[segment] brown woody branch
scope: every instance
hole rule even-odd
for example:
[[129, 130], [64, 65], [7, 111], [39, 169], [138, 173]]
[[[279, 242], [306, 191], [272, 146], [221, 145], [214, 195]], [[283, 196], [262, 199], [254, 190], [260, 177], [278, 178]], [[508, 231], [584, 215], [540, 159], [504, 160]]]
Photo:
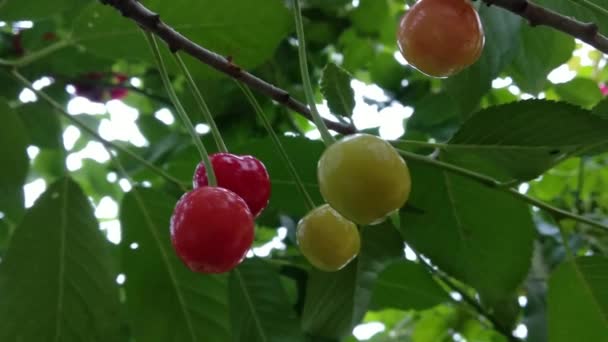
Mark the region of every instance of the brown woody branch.
[[[103, 4], [110, 5], [118, 10], [122, 15], [131, 19], [145, 29], [154, 33], [164, 41], [173, 53], [181, 50], [196, 58], [202, 62], [231, 77], [238, 80], [287, 107], [301, 114], [312, 121], [311, 112], [307, 106], [290, 96], [288, 92], [261, 79], [244, 70], [232, 62], [231, 57], [224, 57], [193, 42], [163, 22], [158, 14], [151, 11], [136, 0], [100, 0]], [[525, 0], [481, 0], [488, 5], [496, 5], [527, 19], [531, 26], [548, 26], [577, 38], [589, 44], [604, 53], [608, 54], [608, 38], [599, 33], [597, 25], [593, 23], [584, 23], [560, 14]], [[343, 134], [351, 134], [356, 132], [355, 126], [351, 125], [324, 120], [329, 128]]]
[[[163, 40], [174, 53], [181, 50], [219, 71], [243, 83], [289, 108], [301, 114], [312, 121], [312, 116], [308, 107], [292, 97], [288, 92], [273, 85], [251, 74], [232, 62], [231, 58], [221, 56], [193, 42], [163, 22], [158, 14], [151, 11], [136, 0], [99, 0], [104, 4], [113, 6], [124, 16], [133, 20], [143, 28], [155, 34]], [[355, 126], [324, 120], [328, 128], [343, 134], [351, 134], [356, 132]]]
[[598, 26], [594, 23], [585, 23], [558, 13], [526, 0], [482, 0], [487, 6], [495, 5], [518, 15], [527, 20], [531, 26], [545, 26], [550, 27], [567, 34], [587, 43], [603, 53], [608, 54], [608, 37], [599, 33]]

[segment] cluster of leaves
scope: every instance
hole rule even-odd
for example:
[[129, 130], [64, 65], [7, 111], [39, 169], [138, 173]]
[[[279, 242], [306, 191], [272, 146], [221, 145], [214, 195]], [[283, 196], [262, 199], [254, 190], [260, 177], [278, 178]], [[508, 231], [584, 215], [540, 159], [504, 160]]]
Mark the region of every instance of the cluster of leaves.
[[[270, 206], [257, 221], [256, 248], [277, 239], [277, 228], [286, 228], [285, 248], [250, 258], [229, 275], [205, 276], [189, 272], [174, 255], [169, 239], [169, 216], [184, 186], [189, 186], [198, 155], [181, 124], [164, 124], [154, 115], [160, 108], [171, 107], [138, 26], [94, 0], [41, 1], [34, 5], [15, 0], [1, 1], [0, 69], [0, 258], [0, 341], [129, 341], [353, 341], [352, 328], [362, 322], [383, 322], [386, 331], [373, 337], [372, 341], [507, 341], [511, 330], [523, 323], [528, 328], [528, 342], [604, 341], [608, 339], [608, 259], [608, 232], [533, 209], [509, 194], [421, 162], [409, 161], [413, 184], [412, 198], [396, 220], [362, 229], [362, 254], [346, 268], [333, 274], [316, 271], [307, 264], [295, 246], [295, 224], [306, 211], [305, 202], [262, 125], [234, 82], [188, 57], [187, 61], [231, 151], [256, 155], [269, 169], [273, 190]], [[349, 122], [355, 105], [350, 79], [381, 87], [388, 100], [363, 99], [380, 111], [397, 103], [413, 109], [413, 115], [403, 122], [406, 134], [394, 145], [422, 154], [431, 153], [426, 143], [439, 140], [438, 159], [527, 190], [532, 196], [588, 218], [608, 223], [607, 100], [602, 100], [600, 85], [608, 80], [605, 57], [594, 51], [581, 52], [573, 38], [545, 28], [531, 28], [517, 16], [493, 7], [479, 6], [486, 34], [486, 46], [479, 62], [452, 78], [433, 81], [396, 60], [395, 26], [404, 9], [404, 1], [390, 0], [309, 0], [303, 1], [309, 60], [320, 89], [333, 113]], [[240, 65], [303, 100], [290, 1], [151, 0], [144, 2], [167, 22], [199, 44], [231, 58]], [[24, 104], [17, 99], [23, 87], [9, 74], [12, 66], [32, 81], [47, 76], [54, 82], [43, 90], [66, 107], [72, 96], [65, 89], [89, 73], [124, 74], [138, 79], [122, 101], [140, 112], [135, 122], [147, 142], [142, 148], [125, 141], [115, 141], [176, 178], [182, 185], [172, 183], [120, 151], [108, 161], [85, 160], [78, 170], [67, 170], [67, 158], [95, 140], [84, 133], [67, 149], [62, 135], [70, 123], [42, 100]], [[303, 135], [313, 128], [308, 121], [269, 100], [259, 98], [275, 129], [289, 136], [281, 139], [314, 201], [321, 204], [315, 168], [324, 145]], [[120, 204], [121, 240], [115, 245], [106, 239], [93, 210], [105, 197]], [[583, 20], [593, 20], [608, 34], [608, 22], [598, 14], [563, 0], [541, 0], [541, 4]], [[192, 120], [202, 123], [198, 109], [175, 65], [171, 65], [172, 80]], [[23, 185], [41, 178], [49, 185], [31, 208], [25, 208]], [[566, 83], [554, 84], [546, 78], [551, 71], [565, 64], [577, 75]], [[111, 118], [109, 114], [77, 116], [96, 132]], [[404, 257], [405, 243], [426, 259]], [[116, 179], [132, 182], [127, 192]], [[207, 146], [214, 146], [209, 134], [202, 136]], [[38, 154], [28, 156], [28, 146], [35, 146]], [[498, 77], [506, 86], [491, 87]]]

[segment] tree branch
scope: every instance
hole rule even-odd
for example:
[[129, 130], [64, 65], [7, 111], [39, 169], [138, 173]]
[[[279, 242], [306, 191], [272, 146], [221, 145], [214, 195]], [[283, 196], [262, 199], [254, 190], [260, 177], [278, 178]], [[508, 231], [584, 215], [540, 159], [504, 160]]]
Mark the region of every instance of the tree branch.
[[[104, 4], [113, 6], [124, 16], [130, 18], [146, 30], [155, 34], [164, 41], [172, 52], [183, 51], [219, 71], [243, 83], [304, 116], [313, 122], [311, 112], [307, 106], [290, 96], [288, 92], [273, 85], [251, 74], [232, 62], [231, 58], [221, 56], [193, 42], [163, 22], [158, 14], [151, 11], [136, 0], [99, 0]], [[356, 132], [355, 126], [346, 125], [336, 122], [325, 120], [326, 125], [331, 129], [342, 134], [351, 134]]]
[[545, 26], [550, 27], [567, 34], [587, 43], [602, 52], [608, 55], [608, 37], [599, 33], [598, 26], [594, 23], [585, 23], [558, 13], [526, 0], [482, 0], [487, 6], [495, 5], [518, 15], [527, 20], [531, 26]]

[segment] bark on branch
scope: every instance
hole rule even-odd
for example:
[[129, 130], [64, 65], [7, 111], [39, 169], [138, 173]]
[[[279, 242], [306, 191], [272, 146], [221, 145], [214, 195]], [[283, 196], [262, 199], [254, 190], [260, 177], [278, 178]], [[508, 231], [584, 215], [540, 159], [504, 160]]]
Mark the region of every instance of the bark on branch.
[[[300, 114], [312, 121], [312, 117], [308, 107], [292, 97], [288, 92], [265, 81], [244, 70], [237, 65], [228, 57], [224, 57], [193, 42], [163, 22], [158, 14], [153, 12], [135, 0], [100, 0], [103, 4], [110, 5], [118, 10], [122, 15], [131, 19], [145, 29], [155, 34], [164, 41], [172, 52], [183, 51], [219, 71], [232, 77]], [[355, 126], [325, 120], [328, 128], [343, 134], [351, 134], [356, 132]]]

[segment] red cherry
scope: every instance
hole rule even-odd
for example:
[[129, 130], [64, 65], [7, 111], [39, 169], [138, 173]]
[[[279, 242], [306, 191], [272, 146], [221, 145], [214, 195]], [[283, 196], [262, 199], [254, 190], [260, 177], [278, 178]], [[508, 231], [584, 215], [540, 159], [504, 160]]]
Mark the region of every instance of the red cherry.
[[217, 187], [201, 187], [185, 194], [178, 202], [171, 218], [171, 235], [172, 243], [177, 254], [184, 263], [194, 272], [207, 273], [221, 273], [229, 271], [238, 265], [244, 258], [254, 239], [254, 221], [245, 201], [236, 194], [228, 190]]
[[115, 100], [119, 100], [122, 99], [127, 96], [128, 91], [126, 88], [118, 87], [110, 90], [110, 95], [111, 99]]
[[123, 84], [128, 78], [129, 77], [125, 74], [119, 73], [114, 73], [113, 75], [116, 82], [120, 84]]
[[[232, 191], [244, 199], [248, 206], [254, 218], [258, 216], [268, 204], [271, 190], [269, 176], [263, 163], [252, 156], [239, 156], [228, 153], [217, 153], [210, 156], [212, 165], [216, 175], [218, 186]], [[203, 187], [208, 185], [208, 181], [205, 167], [203, 162], [200, 162], [196, 169], [193, 182], [194, 188]]]
[[22, 56], [25, 54], [25, 50], [23, 46], [22, 37], [20, 32], [16, 34], [15, 34], [12, 39], [12, 44], [14, 52], [17, 56]]

